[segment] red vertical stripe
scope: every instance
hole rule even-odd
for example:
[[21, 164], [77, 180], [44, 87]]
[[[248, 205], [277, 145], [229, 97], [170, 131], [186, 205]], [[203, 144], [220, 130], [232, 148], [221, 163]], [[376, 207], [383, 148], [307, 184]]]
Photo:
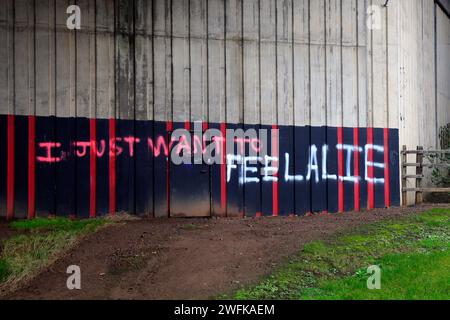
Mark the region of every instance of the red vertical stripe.
[[[171, 133], [173, 130], [173, 123], [172, 121], [168, 121], [167, 120], [166, 125], [167, 145], [169, 146], [169, 150], [166, 165], [166, 197], [167, 213], [167, 217], [170, 217], [170, 211], [171, 213], [170, 204], [170, 158], [171, 152], [170, 148], [171, 144]], [[186, 127], [187, 123], [185, 123]]]
[[185, 121], [185, 130], [190, 131], [191, 129], [191, 122], [189, 121]]
[[171, 121], [167, 121], [166, 124], [166, 128], [167, 132], [173, 131], [173, 122]]
[[35, 180], [36, 158], [35, 140], [36, 128], [36, 120], [35, 116], [29, 116], [28, 119], [28, 218], [31, 219], [35, 218], [36, 213], [35, 206]]
[[359, 161], [360, 163], [359, 141], [359, 128], [354, 128], [354, 161], [354, 175], [357, 179], [355, 180], [354, 189], [354, 209], [355, 211], [359, 211], [361, 210], [360, 205], [360, 167]]
[[[344, 202], [344, 181], [340, 179], [345, 176], [344, 169], [344, 152], [343, 148], [339, 148], [338, 153], [338, 177], [339, 175], [338, 184], [338, 211], [341, 213], [345, 211]], [[337, 133], [337, 140], [339, 145], [343, 146], [343, 128], [339, 126]]]
[[385, 167], [384, 169], [385, 191], [385, 205], [388, 209], [391, 205], [390, 196], [390, 175], [389, 156], [390, 152], [389, 147], [389, 129], [385, 127], [384, 132], [384, 163]]
[[[367, 167], [367, 171], [368, 170], [367, 174], [370, 181], [368, 181], [368, 209], [374, 209], [375, 206], [374, 201], [374, 185], [373, 181], [374, 175], [374, 169], [372, 165]], [[367, 131], [367, 141], [368, 145], [373, 146], [374, 142], [374, 137], [373, 128], [368, 128]], [[368, 157], [367, 161], [373, 163], [374, 159], [374, 157], [373, 148], [369, 148], [368, 151]]]
[[221, 205], [222, 211], [226, 216], [227, 212], [227, 191], [226, 170], [226, 151], [227, 153], [226, 146], [226, 124], [221, 122], [220, 127], [220, 128], [222, 136], [222, 149], [221, 147], [222, 153], [222, 159], [220, 168], [221, 182]]
[[90, 119], [90, 217], [93, 218], [96, 216], [96, 196], [97, 174], [97, 134], [96, 119]]
[[[277, 217], [278, 215], [279, 217], [279, 185], [278, 181], [274, 181], [273, 184], [273, 216]], [[274, 157], [278, 158], [279, 156], [279, 134], [273, 132], [272, 135], [272, 157]], [[278, 126], [273, 124], [272, 129], [277, 131], [278, 127]], [[278, 171], [274, 176], [278, 178], [279, 176]], [[279, 162], [277, 162], [276, 166], [279, 170]]]
[[115, 146], [116, 140], [116, 119], [109, 119], [109, 137], [110, 141], [109, 162], [109, 210], [111, 215], [115, 215], [116, 211], [116, 150]]
[[14, 218], [14, 214], [15, 184], [15, 127], [15, 122], [14, 115], [8, 115], [7, 118], [7, 219], [11, 219]]

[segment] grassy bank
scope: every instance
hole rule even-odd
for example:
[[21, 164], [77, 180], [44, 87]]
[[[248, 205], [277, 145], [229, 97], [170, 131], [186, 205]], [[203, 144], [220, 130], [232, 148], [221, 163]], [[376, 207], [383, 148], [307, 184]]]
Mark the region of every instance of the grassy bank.
[[18, 221], [10, 223], [9, 227], [14, 230], [15, 235], [10, 238], [3, 241], [0, 252], [0, 289], [9, 289], [15, 286], [19, 282], [36, 274], [39, 270], [47, 265], [71, 247], [81, 238], [96, 231], [100, 227], [110, 222], [106, 219], [72, 220], [64, 218], [43, 219], [39, 218], [34, 220], [30, 220]]
[[[393, 221], [386, 221], [363, 227], [349, 235], [342, 235], [329, 242], [316, 242], [306, 245], [299, 254], [274, 273], [255, 286], [241, 290], [233, 296], [237, 299], [382, 299], [450, 299], [450, 209], [435, 209], [417, 216]], [[378, 265], [381, 269], [381, 290], [367, 290], [367, 268], [372, 265]]]

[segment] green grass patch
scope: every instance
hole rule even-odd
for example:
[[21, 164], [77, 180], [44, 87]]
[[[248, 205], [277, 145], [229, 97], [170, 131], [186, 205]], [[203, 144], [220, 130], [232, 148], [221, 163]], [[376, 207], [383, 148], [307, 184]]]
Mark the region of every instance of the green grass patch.
[[[450, 209], [435, 209], [420, 215], [377, 223], [359, 228], [350, 234], [338, 236], [330, 242], [314, 242], [306, 245], [301, 252], [271, 275], [255, 286], [241, 289], [230, 298], [239, 299], [296, 299], [450, 299], [449, 289], [450, 285]], [[375, 264], [382, 268], [382, 290], [367, 290], [367, 267]]]
[[318, 300], [366, 300], [370, 299], [379, 300], [441, 300], [450, 299], [450, 250], [431, 253], [402, 254], [388, 255], [382, 258], [377, 262], [382, 270], [381, 283], [382, 285], [380, 290], [367, 290], [367, 276], [364, 271], [353, 276], [335, 280], [327, 280], [321, 281], [317, 287], [304, 290], [303, 299]]
[[6, 260], [2, 259], [1, 261], [0, 259], [0, 283], [6, 280], [10, 274], [10, 268]]
[[102, 218], [97, 219], [73, 220], [58, 217], [49, 219], [39, 218], [32, 220], [15, 221], [10, 224], [11, 228], [16, 230], [21, 233], [3, 241], [0, 259], [0, 287], [13, 286], [22, 280], [33, 275], [69, 249], [82, 237], [94, 232], [100, 227], [110, 223], [110, 220]]
[[76, 232], [81, 231], [86, 231], [91, 229], [95, 229], [103, 224], [107, 221], [104, 219], [97, 219], [75, 220], [59, 217], [47, 219], [43, 218], [38, 218], [30, 220], [23, 220], [12, 222], [10, 225], [10, 227], [17, 230], [46, 231], [72, 231]]

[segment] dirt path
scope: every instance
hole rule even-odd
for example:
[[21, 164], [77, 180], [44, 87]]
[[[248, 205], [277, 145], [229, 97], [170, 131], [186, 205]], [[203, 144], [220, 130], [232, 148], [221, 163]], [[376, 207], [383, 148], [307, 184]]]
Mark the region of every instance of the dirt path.
[[[270, 272], [287, 257], [296, 253], [306, 243], [314, 240], [325, 239], [338, 232], [349, 230], [359, 225], [394, 217], [409, 215], [426, 210], [429, 205], [416, 208], [377, 210], [367, 213], [354, 213], [296, 218], [271, 218], [235, 220], [224, 219], [186, 220], [152, 220], [132, 221], [104, 229], [90, 237], [46, 270], [33, 281], [7, 298], [18, 299], [200, 299], [232, 292], [240, 287], [254, 282]], [[66, 287], [67, 274], [65, 272], [68, 265], [77, 265], [81, 267], [82, 277], [82, 291], [69, 291]]]

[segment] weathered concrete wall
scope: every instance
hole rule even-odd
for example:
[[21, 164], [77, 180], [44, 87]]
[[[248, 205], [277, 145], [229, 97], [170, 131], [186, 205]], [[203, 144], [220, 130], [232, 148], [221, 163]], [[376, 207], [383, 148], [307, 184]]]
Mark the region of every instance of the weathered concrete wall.
[[[1, 19], [1, 98], [0, 113], [7, 114], [73, 116], [151, 120], [194, 121], [282, 125], [342, 125], [344, 121], [350, 126], [401, 127], [401, 144], [436, 146], [436, 123], [445, 122], [446, 116], [436, 118], [436, 105], [435, 66], [435, 10], [439, 43], [445, 43], [448, 32], [448, 19], [432, 0], [392, 0], [387, 8], [382, 7], [384, 0], [321, 0], [317, 1], [299, 0], [210, 0], [133, 1], [91, 0], [78, 1], [82, 14], [82, 30], [74, 32], [66, 29], [66, 10], [71, 1], [23, 0], [6, 0], [2, 2]], [[367, 29], [367, 9], [373, 5], [379, 7], [380, 29]], [[444, 46], [439, 44], [439, 55], [445, 60]], [[447, 74], [446, 68], [437, 68], [444, 80]]]
[[[392, 0], [383, 8], [384, 0], [80, 0], [75, 3], [81, 7], [81, 30], [74, 31], [66, 29], [67, 7], [74, 2], [67, 0], [3, 0], [0, 5], [0, 92], [0, 115], [31, 116], [22, 129], [18, 121], [13, 129], [26, 132], [14, 142], [29, 144], [26, 152], [16, 148], [16, 155], [33, 156], [40, 142], [53, 143], [61, 136], [68, 141], [110, 140], [118, 137], [139, 136], [151, 129], [153, 138], [166, 135], [175, 125], [196, 122], [224, 126], [284, 127], [289, 151], [301, 155], [296, 149], [295, 127], [325, 128], [317, 134], [308, 131], [308, 143], [328, 143], [336, 139], [350, 142], [374, 144], [374, 139], [389, 146], [389, 134], [394, 134], [394, 149], [384, 162], [398, 164], [398, 145], [436, 147], [438, 126], [450, 122], [448, 49], [449, 19], [432, 0]], [[113, 157], [108, 160], [70, 161], [53, 169], [31, 166], [23, 177], [19, 171], [14, 183], [24, 180], [29, 187], [44, 169], [51, 184], [41, 186], [49, 189], [38, 207], [57, 202], [48, 212], [90, 211], [93, 215], [98, 207], [131, 211], [153, 212], [156, 216], [166, 215], [171, 202], [158, 195], [162, 188], [171, 191], [165, 172], [153, 172], [155, 167], [165, 166], [163, 160], [151, 158], [148, 166], [139, 169], [140, 161]], [[94, 179], [80, 184], [78, 176], [106, 175], [101, 183]], [[153, 181], [136, 195], [126, 196], [146, 179]], [[328, 192], [350, 193], [353, 187], [340, 185]], [[68, 197], [59, 205], [57, 192], [77, 194], [75, 199]], [[7, 198], [12, 192], [0, 186], [0, 194]], [[116, 167], [125, 168], [112, 177], [107, 175]], [[7, 119], [4, 126], [11, 128], [15, 119]], [[152, 193], [152, 201], [137, 201]], [[8, 180], [6, 172], [0, 174], [0, 180]], [[343, 127], [350, 129], [349, 133], [340, 133]], [[399, 172], [397, 167], [384, 173]], [[107, 200], [96, 200], [105, 193]], [[72, 172], [69, 178], [63, 176], [64, 172]], [[146, 121], [156, 121], [150, 128]], [[382, 130], [374, 135], [372, 128]], [[365, 129], [360, 137], [358, 128]], [[339, 155], [338, 164], [345, 160]], [[390, 191], [386, 186], [385, 199]], [[92, 187], [98, 192], [92, 196]]]
[[[203, 1], [199, 0], [135, 1], [135, 13], [130, 1], [86, 0], [78, 1], [82, 14], [82, 29], [75, 32], [66, 29], [66, 10], [71, 1], [40, 1], [24, 0], [4, 0], [2, 4], [1, 34], [4, 45], [1, 49], [2, 65], [2, 113], [96, 117], [108, 118], [114, 115], [126, 119], [130, 118], [182, 121], [186, 120], [278, 125], [300, 124], [339, 125], [347, 115], [353, 124], [384, 126], [388, 124], [387, 100], [386, 51], [387, 36], [395, 43], [395, 27], [386, 33], [387, 16], [398, 17], [399, 2], [395, 1], [388, 9], [381, 9], [382, 31], [366, 31], [366, 9], [370, 2], [351, 0], [331, 0], [313, 1], [299, 0]], [[391, 125], [396, 127], [396, 117], [392, 116]], [[372, 112], [377, 107], [383, 112]]]
[[[437, 12], [437, 66], [438, 66], [436, 75], [437, 79], [437, 112], [438, 126], [440, 127], [449, 123], [450, 123], [450, 71], [450, 18], [443, 13], [445, 12], [438, 7]], [[446, 8], [450, 9], [450, 3]]]

